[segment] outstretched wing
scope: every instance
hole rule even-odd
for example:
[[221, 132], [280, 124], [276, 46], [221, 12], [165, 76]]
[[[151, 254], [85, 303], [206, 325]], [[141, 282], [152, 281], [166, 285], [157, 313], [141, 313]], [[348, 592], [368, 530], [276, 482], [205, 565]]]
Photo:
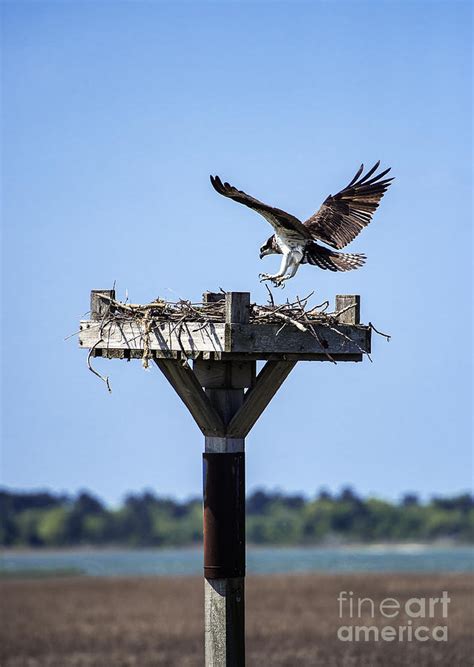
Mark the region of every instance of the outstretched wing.
[[378, 168], [381, 161], [378, 161], [365, 175], [361, 177], [365, 165], [361, 166], [352, 180], [346, 187], [335, 195], [329, 195], [315, 214], [304, 222], [312, 237], [322, 241], [334, 248], [341, 249], [353, 240], [370, 222], [374, 213], [393, 178], [380, 180], [390, 171], [390, 167], [371, 178]]
[[210, 179], [215, 190], [220, 194], [230, 198], [239, 203], [243, 204], [259, 213], [271, 224], [276, 233], [283, 233], [305, 239], [311, 238], [311, 233], [309, 229], [302, 224], [302, 222], [290, 214], [280, 209], [269, 206], [252, 197], [232, 186], [226, 182], [223, 183], [218, 176], [211, 176]]

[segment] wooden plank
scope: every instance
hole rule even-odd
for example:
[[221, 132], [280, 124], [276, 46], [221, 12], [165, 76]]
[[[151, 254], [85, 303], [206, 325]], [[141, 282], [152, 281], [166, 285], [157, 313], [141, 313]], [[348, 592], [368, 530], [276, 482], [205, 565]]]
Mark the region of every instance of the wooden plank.
[[[162, 322], [153, 327], [149, 336], [149, 350], [184, 352], [190, 353], [224, 351], [224, 323], [214, 323], [204, 324], [197, 322], [189, 322], [177, 327], [175, 322]], [[80, 326], [81, 332], [79, 338], [81, 347], [91, 348], [95, 345], [100, 349], [120, 349], [143, 350], [145, 338], [143, 325], [133, 321], [114, 322], [102, 328], [102, 336], [100, 322], [88, 321], [81, 321]]]
[[[111, 359], [116, 358], [123, 358], [128, 360], [137, 359], [143, 360], [143, 350], [138, 349], [134, 350], [124, 348], [112, 349], [104, 349], [98, 348], [93, 351], [93, 356]], [[181, 359], [181, 353], [174, 351], [153, 351], [153, 358], [176, 359]]]
[[[174, 322], [163, 322], [153, 327], [149, 337], [149, 347], [151, 351], [192, 353], [196, 355], [202, 352], [241, 353], [257, 355], [280, 354], [295, 354], [300, 355], [311, 354], [352, 355], [370, 351], [370, 328], [360, 325], [339, 325], [332, 330], [328, 327], [319, 325], [314, 327], [319, 339], [310, 334], [288, 326], [281, 330], [281, 324], [254, 324], [248, 325], [216, 323], [204, 324], [196, 322], [188, 322], [179, 333]], [[103, 327], [101, 337], [101, 323], [88, 320], [80, 323], [79, 345], [89, 349], [97, 345], [97, 349], [120, 349], [143, 350], [144, 342], [144, 327], [139, 323], [129, 321], [109, 324]], [[224, 345], [227, 334], [227, 347]]]
[[281, 330], [281, 325], [277, 324], [241, 325], [234, 324], [226, 326], [226, 344], [230, 336], [231, 344], [231, 349], [226, 345], [225, 352], [268, 353], [322, 353], [327, 352], [331, 354], [360, 354], [367, 350], [370, 336], [368, 327], [341, 325], [331, 328], [321, 325], [314, 325], [317, 338], [309, 332], [302, 332], [294, 327], [288, 326]]
[[[207, 356], [206, 361], [229, 361], [246, 362], [259, 360], [264, 361], [270, 360], [275, 361], [306, 361], [329, 362], [327, 355], [320, 353], [300, 353], [296, 354], [288, 353], [225, 353], [215, 352], [201, 353]], [[332, 354], [332, 359], [337, 362], [363, 362], [363, 354]], [[189, 357], [181, 352], [173, 351], [153, 351], [154, 358], [177, 359], [187, 359]], [[123, 358], [128, 360], [135, 359], [142, 359], [143, 351], [139, 350], [122, 349], [118, 351], [123, 353]], [[116, 350], [99, 349], [93, 351], [92, 357], [117, 358]], [[252, 386], [255, 380], [254, 376], [250, 386]]]
[[340, 312], [342, 313], [336, 317], [341, 324], [360, 324], [360, 295], [336, 295], [336, 314]]
[[265, 365], [258, 375], [253, 388], [249, 390], [245, 396], [243, 404], [239, 410], [233, 417], [227, 427], [227, 437], [245, 438], [291, 371], [296, 364], [296, 361], [267, 361]]
[[188, 409], [201, 431], [206, 435], [223, 436], [225, 433], [225, 426], [221, 417], [200, 385], [189, 365], [185, 362], [176, 360], [160, 359], [154, 359], [155, 362], [179, 396]]
[[[314, 361], [325, 362], [330, 361], [325, 353], [258, 353], [218, 352], [212, 353], [205, 353], [207, 361], [217, 360], [242, 361], [255, 360], [290, 361]], [[342, 361], [359, 362], [363, 361], [363, 354], [341, 354], [335, 353], [330, 356], [337, 362]]]

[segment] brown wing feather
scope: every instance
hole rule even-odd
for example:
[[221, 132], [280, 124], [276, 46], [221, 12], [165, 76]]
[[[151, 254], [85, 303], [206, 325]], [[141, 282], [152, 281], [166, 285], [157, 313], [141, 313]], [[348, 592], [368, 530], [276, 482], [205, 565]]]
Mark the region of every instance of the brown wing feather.
[[317, 266], [322, 269], [333, 271], [347, 271], [359, 268], [365, 263], [366, 257], [364, 254], [344, 253], [339, 253], [319, 245], [314, 242], [307, 247], [303, 261], [303, 263], [307, 263]]
[[311, 238], [311, 233], [309, 229], [303, 225], [301, 221], [294, 216], [280, 209], [269, 206], [232, 186], [226, 182], [222, 183], [221, 179], [217, 176], [209, 178], [214, 188], [218, 193], [246, 206], [254, 210], [264, 217], [272, 226], [277, 233], [282, 229], [286, 232], [305, 239]]
[[394, 178], [381, 180], [389, 172], [390, 168], [383, 171], [371, 178], [378, 168], [380, 164], [379, 160], [361, 179], [360, 177], [363, 172], [363, 164], [359, 169], [353, 179], [345, 188], [335, 195], [329, 195], [316, 213], [303, 223], [310, 232], [313, 238], [320, 240], [337, 249], [341, 249], [349, 243], [368, 225], [384, 194]]

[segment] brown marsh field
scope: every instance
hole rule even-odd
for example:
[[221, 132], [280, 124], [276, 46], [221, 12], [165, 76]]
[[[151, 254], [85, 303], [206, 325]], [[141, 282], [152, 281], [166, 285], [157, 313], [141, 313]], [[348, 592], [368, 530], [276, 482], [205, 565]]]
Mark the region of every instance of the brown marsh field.
[[[468, 667], [473, 664], [472, 632], [474, 579], [466, 574], [438, 575], [374, 574], [334, 575], [307, 574], [308, 575], [252, 576], [247, 578], [246, 604], [247, 646], [247, 665], [266, 666], [382, 667], [395, 665]], [[203, 665], [203, 583], [198, 577], [112, 578], [67, 577], [50, 579], [2, 581], [2, 608], [0, 664], [4, 667], [122, 667], [137, 666], [195, 667]], [[376, 604], [386, 597], [394, 598], [402, 604], [411, 597], [438, 597], [447, 590], [451, 600], [447, 619], [442, 618], [439, 603], [434, 618], [413, 620], [413, 627], [420, 623], [432, 628], [438, 625], [448, 625], [448, 641], [364, 641], [340, 642], [336, 635], [339, 626], [349, 624], [348, 613], [340, 620], [337, 599], [340, 591], [352, 591], [354, 597], [370, 597]], [[377, 610], [373, 619], [368, 606], [361, 620], [352, 621], [360, 625], [405, 625], [408, 617], [387, 620]]]

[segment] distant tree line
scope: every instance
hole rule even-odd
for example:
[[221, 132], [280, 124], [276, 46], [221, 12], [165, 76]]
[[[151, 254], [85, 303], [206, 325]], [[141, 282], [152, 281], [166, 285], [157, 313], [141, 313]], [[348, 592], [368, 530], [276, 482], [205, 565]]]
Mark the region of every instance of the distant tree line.
[[[416, 540], [423, 541], [450, 539], [460, 542], [474, 542], [474, 497], [468, 493], [450, 497], [435, 497], [423, 504], [415, 494], [406, 494], [399, 504], [372, 498], [362, 499], [351, 488], [345, 488], [335, 496], [324, 490], [311, 500], [302, 496], [257, 490], [247, 498], [247, 538], [249, 543], [264, 545], [299, 545], [328, 543], [337, 541], [354, 542]], [[64, 547], [84, 545], [120, 545], [134, 547], [191, 545], [202, 541], [202, 507], [200, 498], [182, 502], [157, 496], [149, 492], [128, 495], [119, 509], [108, 508], [99, 499], [87, 492], [82, 492], [74, 497], [46, 492], [36, 493], [21, 493], [0, 489], [0, 545], [16, 547]]]

